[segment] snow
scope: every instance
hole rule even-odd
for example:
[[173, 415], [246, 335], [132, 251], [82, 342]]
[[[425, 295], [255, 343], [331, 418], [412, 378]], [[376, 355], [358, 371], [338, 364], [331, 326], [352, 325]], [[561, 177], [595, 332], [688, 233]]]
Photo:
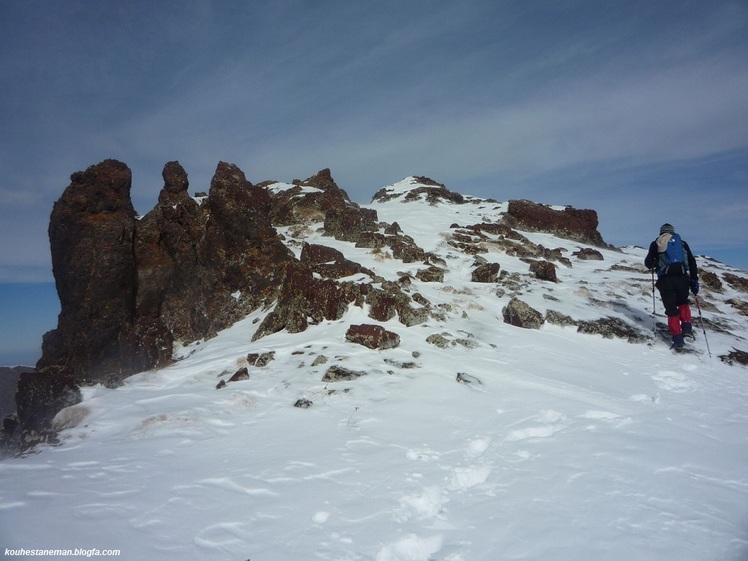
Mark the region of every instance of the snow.
[[[663, 342], [632, 344], [546, 323], [539, 331], [504, 325], [500, 313], [513, 294], [496, 292], [499, 285], [470, 283], [470, 269], [475, 259], [446, 244], [451, 222], [466, 225], [500, 217], [501, 203], [429, 204], [396, 199], [373, 205], [382, 221], [395, 222], [422, 247], [443, 257], [450, 266], [443, 285], [413, 280], [412, 289], [444, 309], [447, 319], [407, 328], [395, 320], [382, 324], [402, 337], [398, 348], [375, 352], [344, 340], [348, 325], [373, 321], [352, 305], [343, 320], [319, 324], [300, 334], [279, 333], [250, 342], [266, 310], [259, 310], [212, 339], [180, 349], [180, 360], [169, 367], [132, 376], [120, 388], [85, 387], [83, 402], [61, 413], [61, 443], [0, 464], [0, 547], [9, 549], [118, 548], [122, 559], [274, 561], [492, 561], [497, 560], [744, 561], [748, 556], [748, 376], [744, 367], [726, 365], [716, 357], [736, 347], [744, 349], [747, 320], [725, 303], [735, 292], [701, 294], [704, 317], [730, 326], [731, 333], [707, 332], [712, 353], [674, 355]], [[543, 313], [551, 308], [580, 320], [617, 316], [652, 331], [650, 275], [628, 271], [643, 261], [644, 249], [603, 250], [604, 261], [580, 261], [570, 256], [581, 244], [543, 234], [524, 233], [535, 243], [564, 248], [574, 267], [559, 266], [557, 285], [529, 279], [527, 264], [498, 251], [483, 256], [529, 281], [518, 296]], [[331, 246], [389, 280], [420, 268], [327, 237], [311, 228], [307, 241]], [[215, 388], [246, 363], [246, 354], [273, 350], [276, 356], [266, 367], [249, 367], [250, 379]], [[332, 363], [368, 373], [355, 381], [324, 384], [321, 377]], [[436, 332], [457, 344], [442, 349], [425, 341]], [[695, 311], [698, 350], [706, 349]], [[306, 409], [292, 407], [302, 397], [314, 403]]]

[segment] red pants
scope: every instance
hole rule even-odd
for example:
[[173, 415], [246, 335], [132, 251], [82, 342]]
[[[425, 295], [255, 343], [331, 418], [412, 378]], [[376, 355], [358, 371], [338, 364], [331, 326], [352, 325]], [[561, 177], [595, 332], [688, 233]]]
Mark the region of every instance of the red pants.
[[674, 316], [668, 316], [668, 327], [671, 335], [678, 335], [682, 334], [682, 323], [691, 323], [691, 311], [688, 304], [682, 304], [678, 306], [678, 315]]

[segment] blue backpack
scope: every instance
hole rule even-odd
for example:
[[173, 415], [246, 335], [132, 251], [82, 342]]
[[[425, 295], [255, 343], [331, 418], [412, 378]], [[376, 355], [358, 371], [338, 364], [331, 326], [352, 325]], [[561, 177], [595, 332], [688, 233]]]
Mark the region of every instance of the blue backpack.
[[658, 276], [688, 274], [688, 266], [686, 253], [683, 247], [683, 243], [678, 233], [666, 234], [660, 236], [657, 241], [659, 254], [659, 258], [657, 270]]

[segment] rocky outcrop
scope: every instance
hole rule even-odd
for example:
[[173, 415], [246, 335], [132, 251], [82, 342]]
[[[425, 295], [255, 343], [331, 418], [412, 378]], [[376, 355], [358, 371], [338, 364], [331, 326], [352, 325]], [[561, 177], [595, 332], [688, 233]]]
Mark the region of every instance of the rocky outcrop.
[[277, 293], [277, 302], [273, 311], [266, 316], [253, 336], [253, 341], [285, 329], [288, 333], [297, 333], [306, 330], [310, 323], [315, 324], [325, 320], [336, 320], [341, 318], [351, 303], [362, 305], [364, 296], [368, 290], [368, 285], [361, 285], [350, 282], [339, 283], [331, 279], [316, 279], [310, 267], [298, 262], [288, 262], [280, 272], [281, 280], [280, 287]]
[[703, 270], [699, 270], [699, 275], [700, 281], [703, 286], [708, 288], [716, 292], [722, 293], [724, 289], [721, 281], [718, 275], [714, 272]]
[[378, 228], [378, 220], [376, 211], [372, 209], [364, 209], [353, 206], [346, 206], [348, 207], [332, 209], [326, 213], [324, 223], [324, 229], [327, 234], [338, 240], [354, 242], [357, 242], [363, 234], [376, 231]]
[[55, 204], [50, 218], [49, 233], [53, 271], [61, 307], [57, 328], [44, 336], [43, 355], [36, 368], [41, 372], [63, 371], [75, 379], [108, 382], [117, 380], [128, 374], [151, 367], [150, 351], [141, 345], [136, 333], [136, 302], [138, 282], [134, 248], [136, 225], [135, 212], [130, 199], [131, 173], [126, 164], [113, 160], [108, 160], [72, 175], [70, 185]]
[[593, 320], [576, 320], [567, 315], [561, 313], [554, 310], [549, 310], [546, 314], [545, 320], [550, 324], [562, 326], [576, 326], [579, 333], [600, 335], [605, 338], [618, 338], [623, 339], [631, 343], [639, 343], [647, 341], [648, 335], [641, 332], [620, 318], [610, 317], [606, 317]]
[[16, 393], [16, 401], [18, 425], [11, 435], [6, 435], [17, 441], [16, 445], [22, 449], [34, 444], [45, 440], [49, 437], [48, 430], [56, 414], [63, 409], [80, 402], [81, 396], [77, 380], [67, 371], [61, 372], [35, 372], [22, 374], [19, 380]]
[[740, 292], [748, 293], [748, 278], [740, 276], [727, 272], [723, 273], [723, 279], [734, 289]]
[[130, 199], [131, 175], [126, 165], [111, 159], [72, 176], [72, 182], [55, 205], [50, 222], [53, 267], [62, 309], [57, 329], [46, 336], [39, 371], [64, 369], [80, 381], [116, 383], [127, 375], [169, 362], [174, 342], [209, 337], [275, 297], [279, 266], [294, 259], [292, 254], [281, 242], [269, 220], [270, 197], [266, 190], [253, 187], [236, 166], [221, 162], [217, 167], [207, 199], [200, 205], [188, 195], [188, 176], [178, 162], [167, 163], [163, 172], [164, 184], [157, 206], [138, 222]]
[[37, 374], [20, 383], [17, 400], [21, 430], [36, 430], [40, 425], [36, 418], [46, 418], [43, 398], [63, 379], [70, 384], [101, 383], [114, 386], [130, 374], [170, 362], [174, 343], [210, 337], [258, 307], [275, 300], [286, 264], [297, 261], [280, 239], [270, 221], [271, 198], [267, 190], [252, 185], [235, 165], [219, 162], [207, 196], [201, 205], [188, 195], [188, 176], [178, 162], [167, 162], [163, 172], [164, 185], [155, 208], [138, 221], [130, 198], [131, 176], [128, 166], [115, 160], [107, 160], [71, 176], [71, 184], [53, 207], [49, 229], [53, 268], [61, 309], [57, 328], [45, 335]]
[[323, 222], [327, 212], [333, 210], [342, 210], [350, 207], [357, 208], [355, 204], [351, 202], [346, 192], [337, 186], [328, 168], [305, 180], [294, 180], [292, 188], [281, 191], [272, 197], [270, 212], [272, 223], [276, 226], [286, 226], [309, 222]]
[[393, 193], [387, 188], [380, 189], [372, 198], [372, 202], [385, 202], [402, 196], [404, 201], [408, 202], [413, 201], [424, 200], [432, 205], [441, 202], [460, 204], [465, 203], [465, 198], [459, 193], [451, 191], [443, 184], [423, 176], [410, 177], [411, 184], [419, 186], [409, 190], [405, 194], [401, 193]]
[[303, 263], [307, 264], [313, 272], [317, 273], [323, 277], [337, 279], [350, 276], [359, 273], [369, 275], [372, 279], [376, 276], [374, 272], [346, 258], [343, 253], [333, 248], [321, 245], [304, 243], [302, 247], [302, 251], [299, 259]]
[[556, 210], [548, 206], [525, 200], [510, 200], [504, 220], [509, 226], [522, 230], [543, 232], [550, 233], [556, 236], [600, 247], [609, 247], [604, 241], [601, 235], [597, 230], [598, 224], [597, 213], [593, 210], [580, 210], [570, 207], [566, 207], [562, 210]]
[[[418, 294], [411, 296], [405, 293], [397, 283], [386, 281], [381, 283], [381, 289], [372, 287], [368, 291], [365, 298], [365, 302], [369, 309], [368, 316], [375, 320], [384, 322], [396, 318], [406, 326], [420, 325], [429, 319], [430, 303]], [[418, 306], [413, 306], [413, 300], [417, 300]]]

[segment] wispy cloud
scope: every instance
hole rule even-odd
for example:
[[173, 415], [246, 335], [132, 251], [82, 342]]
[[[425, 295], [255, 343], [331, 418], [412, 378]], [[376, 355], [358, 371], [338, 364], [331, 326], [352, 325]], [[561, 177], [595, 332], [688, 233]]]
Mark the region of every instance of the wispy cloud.
[[[104, 2], [24, 8], [10, 6], [0, 28], [0, 79], [9, 86], [0, 93], [0, 172], [5, 199], [3, 239], [26, 247], [24, 255], [46, 256], [46, 225], [51, 204], [67, 184], [70, 173], [109, 157], [121, 158], [133, 169], [135, 207], [147, 212], [162, 184], [161, 169], [168, 160], [179, 159], [188, 171], [193, 189], [206, 190], [219, 159], [237, 163], [252, 180], [304, 178], [326, 166], [357, 201], [366, 202], [376, 188], [410, 174], [423, 174], [482, 196], [524, 196], [547, 202], [595, 207], [602, 225], [624, 244], [627, 228], [641, 231], [660, 221], [652, 190], [681, 195], [667, 207], [686, 217], [695, 204], [729, 209], [747, 204], [746, 160], [748, 153], [748, 10], [742, 3], [635, 2], [615, 4], [584, 1], [571, 5], [528, 2], [387, 2], [375, 5], [353, 2], [187, 2], [178, 4]], [[701, 212], [706, 232], [728, 228], [723, 212]], [[29, 263], [7, 247], [0, 249], [1, 263]], [[728, 226], [736, 244], [748, 246], [748, 234]], [[12, 205], [23, 210], [23, 225], [7, 214]]]

